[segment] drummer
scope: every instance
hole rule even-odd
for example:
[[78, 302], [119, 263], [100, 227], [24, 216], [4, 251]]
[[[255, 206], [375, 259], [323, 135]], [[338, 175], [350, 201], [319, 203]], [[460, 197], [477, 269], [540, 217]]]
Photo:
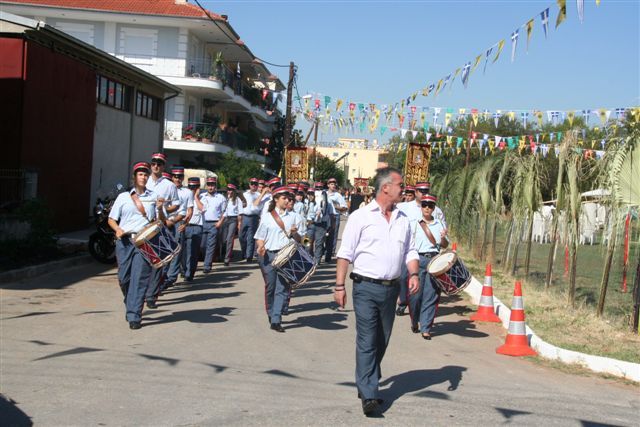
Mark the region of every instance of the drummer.
[[192, 194], [193, 202], [193, 206], [191, 216], [186, 219], [187, 223], [185, 231], [185, 245], [184, 249], [185, 253], [185, 270], [184, 275], [186, 283], [192, 281], [197, 268], [198, 257], [203, 234], [204, 218], [204, 205], [200, 198], [200, 178], [191, 176], [188, 180], [188, 187]]
[[119, 194], [110, 210], [108, 224], [114, 231], [116, 235], [116, 255], [118, 263], [118, 277], [121, 288], [125, 296], [126, 316], [130, 329], [139, 329], [141, 325], [141, 315], [146, 292], [149, 286], [152, 272], [152, 267], [144, 258], [141, 252], [136, 249], [131, 235], [139, 232], [152, 221], [157, 218], [165, 222], [163, 205], [164, 201], [154, 192], [146, 188], [151, 170], [149, 163], [145, 162], [139, 162], [134, 165], [133, 170], [134, 187], [130, 191]]
[[415, 333], [420, 332], [425, 340], [431, 340], [431, 331], [440, 297], [440, 290], [427, 272], [427, 266], [434, 256], [438, 254], [440, 249], [448, 247], [447, 230], [442, 222], [434, 217], [437, 198], [432, 195], [426, 195], [420, 198], [422, 217], [414, 226], [415, 245], [419, 255], [420, 274], [419, 272], [420, 287], [417, 293], [409, 296], [409, 312], [411, 320], [411, 330]]
[[[263, 216], [255, 236], [257, 251], [259, 258], [259, 265], [265, 281], [265, 304], [271, 329], [277, 332], [285, 332], [281, 324], [281, 320], [285, 302], [289, 293], [289, 283], [276, 270], [271, 264], [278, 251], [288, 244], [290, 237], [299, 242], [304, 234], [306, 226], [304, 222], [297, 220], [298, 216], [287, 210], [287, 205], [293, 198], [287, 187], [278, 187], [271, 192], [273, 198], [269, 204], [268, 213]], [[278, 220], [282, 223], [283, 228], [278, 224]]]
[[[424, 183], [418, 182], [416, 186], [407, 186], [404, 191], [405, 195], [405, 201], [397, 205], [398, 209], [407, 215], [411, 224], [413, 230], [418, 221], [422, 216], [420, 204], [420, 197], [416, 198], [416, 189], [423, 188]], [[396, 312], [396, 316], [403, 316], [406, 314], [406, 310], [408, 303], [408, 290], [407, 286], [408, 278], [408, 271], [405, 265], [403, 265], [402, 269], [400, 290]]]

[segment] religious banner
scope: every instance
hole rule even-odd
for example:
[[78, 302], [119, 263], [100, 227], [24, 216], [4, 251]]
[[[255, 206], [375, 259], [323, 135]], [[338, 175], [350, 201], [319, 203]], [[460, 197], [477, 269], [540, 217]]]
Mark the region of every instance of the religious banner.
[[307, 147], [287, 147], [285, 151], [285, 174], [287, 181], [295, 182], [309, 179]]
[[431, 156], [431, 144], [409, 143], [407, 148], [405, 161], [404, 174], [404, 179], [405, 185], [414, 185], [420, 181], [427, 181], [429, 168], [429, 164]]

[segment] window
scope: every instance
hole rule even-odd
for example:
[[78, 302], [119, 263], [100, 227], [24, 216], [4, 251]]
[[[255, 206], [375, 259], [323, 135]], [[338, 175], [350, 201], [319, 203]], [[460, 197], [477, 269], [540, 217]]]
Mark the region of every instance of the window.
[[152, 96], [138, 90], [136, 97], [136, 105], [135, 107], [136, 115], [147, 118], [153, 120], [158, 120], [158, 116], [160, 102], [159, 98]]
[[96, 101], [101, 104], [107, 105], [123, 111], [130, 111], [130, 98], [132, 89], [128, 86], [116, 81], [110, 79], [104, 76], [97, 75]]

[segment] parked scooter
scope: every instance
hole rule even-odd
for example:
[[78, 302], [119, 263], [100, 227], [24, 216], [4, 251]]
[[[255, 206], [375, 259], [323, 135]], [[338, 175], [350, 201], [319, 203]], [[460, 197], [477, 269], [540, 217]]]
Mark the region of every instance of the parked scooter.
[[107, 264], [112, 264], [116, 262], [115, 249], [115, 232], [109, 227], [108, 222], [109, 213], [116, 197], [124, 188], [121, 184], [117, 184], [115, 191], [103, 199], [98, 198], [93, 210], [94, 218], [97, 231], [92, 234], [89, 239], [88, 248], [91, 255], [99, 262]]

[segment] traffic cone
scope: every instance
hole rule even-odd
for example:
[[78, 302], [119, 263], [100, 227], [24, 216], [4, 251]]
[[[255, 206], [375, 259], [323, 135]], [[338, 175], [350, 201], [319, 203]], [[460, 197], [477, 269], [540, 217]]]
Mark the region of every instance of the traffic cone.
[[492, 279], [491, 264], [487, 264], [486, 267], [485, 278], [481, 296], [477, 312], [470, 319], [473, 321], [493, 322], [500, 323], [501, 321], [494, 311], [494, 307], [492, 285]]
[[508, 333], [504, 344], [496, 349], [496, 353], [513, 356], [534, 356], [538, 354], [529, 346], [526, 334], [525, 317], [522, 295], [521, 283], [516, 280], [514, 291]]
[[451, 249], [451, 250], [455, 252], [456, 250], [457, 252], [457, 243], [455, 242], [453, 242]]

